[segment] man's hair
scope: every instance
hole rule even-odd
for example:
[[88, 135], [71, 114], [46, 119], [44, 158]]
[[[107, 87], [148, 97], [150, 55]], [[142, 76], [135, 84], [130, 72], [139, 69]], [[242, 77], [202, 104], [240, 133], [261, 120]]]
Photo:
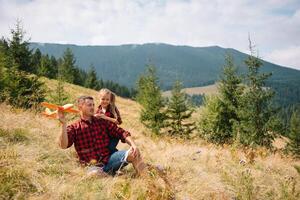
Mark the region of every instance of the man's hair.
[[93, 97], [89, 96], [80, 96], [77, 100], [77, 105], [79, 105], [85, 102], [86, 98], [87, 99], [93, 100]]

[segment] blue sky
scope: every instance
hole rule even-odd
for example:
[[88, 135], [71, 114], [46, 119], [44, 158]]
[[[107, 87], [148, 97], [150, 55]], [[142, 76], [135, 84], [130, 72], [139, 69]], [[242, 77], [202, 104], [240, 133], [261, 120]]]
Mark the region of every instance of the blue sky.
[[17, 0], [0, 0], [0, 36], [9, 37], [9, 28], [13, 28], [17, 18], [21, 19], [28, 38], [35, 42], [68, 43], [83, 45], [113, 45], [133, 43], [140, 44], [152, 42], [159, 43], [167, 43], [176, 45], [205, 46], [216, 45], [227, 48], [234, 48], [248, 54], [248, 33], [259, 51], [259, 56], [268, 61], [300, 70], [300, 0], [294, 0], [203, 0], [156, 0], [152, 1], [138, 0], [41, 0]]

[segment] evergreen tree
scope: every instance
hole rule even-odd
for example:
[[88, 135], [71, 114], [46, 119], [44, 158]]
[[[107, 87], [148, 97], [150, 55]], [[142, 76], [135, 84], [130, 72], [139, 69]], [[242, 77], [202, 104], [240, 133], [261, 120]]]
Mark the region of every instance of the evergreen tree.
[[291, 153], [297, 158], [300, 158], [300, 109], [297, 109], [296, 111], [295, 109], [291, 117], [290, 122], [290, 132], [289, 136], [290, 140], [288, 144], [287, 145], [286, 149]]
[[247, 145], [260, 145], [268, 147], [271, 147], [272, 142], [274, 139], [274, 135], [269, 125], [272, 124], [272, 116], [276, 114], [274, 109], [270, 106], [273, 95], [274, 97], [274, 92], [270, 88], [266, 88], [265, 85], [267, 78], [271, 76], [271, 74], [264, 74], [259, 73], [262, 63], [258, 57], [254, 56], [253, 48], [250, 40], [250, 47], [251, 55], [247, 58], [245, 62], [248, 68], [248, 71], [246, 79], [246, 83], [247, 87], [242, 97], [241, 102], [241, 108], [239, 112], [240, 123], [236, 127], [236, 132], [241, 143]]
[[10, 61], [11, 61], [8, 56], [8, 51], [9, 47], [7, 41], [3, 38], [1, 38], [0, 43], [0, 102], [4, 101], [4, 88], [6, 87], [5, 82], [5, 76], [7, 67], [9, 67], [11, 63]]
[[226, 143], [230, 142], [234, 138], [233, 131], [233, 127], [235, 123], [239, 123], [239, 118], [237, 112], [240, 106], [240, 101], [243, 90], [243, 88], [241, 85], [242, 79], [238, 74], [231, 55], [227, 55], [225, 59], [225, 65], [224, 65], [219, 87], [220, 97], [220, 108], [221, 120], [219, 124], [218, 132], [221, 133], [223, 141]]
[[[3, 94], [5, 86], [4, 83], [4, 78], [3, 73], [4, 75], [4, 69], [1, 65], [0, 63], [0, 101], [1, 103], [4, 99], [4, 94]], [[1, 51], [0, 53], [0, 60], [1, 58]]]
[[220, 111], [221, 105], [221, 101], [219, 97], [215, 96], [211, 95], [213, 96], [205, 96], [204, 101], [204, 105], [201, 112], [201, 115], [199, 123], [199, 128], [200, 136], [208, 141], [215, 143], [222, 144], [226, 142], [226, 138], [228, 139], [226, 132], [223, 137], [223, 132], [219, 131], [219, 127], [221, 126], [222, 117], [223, 117]]
[[64, 89], [64, 82], [62, 78], [62, 72], [61, 65], [58, 69], [57, 78], [57, 85], [54, 91], [51, 93], [49, 101], [52, 103], [59, 105], [63, 105], [69, 102], [70, 97], [69, 96]]
[[50, 59], [48, 55], [47, 53], [47, 55], [43, 55], [40, 60], [40, 64], [38, 68], [37, 74], [41, 76], [44, 76], [50, 78], [54, 72], [52, 71], [56, 70], [52, 68], [52, 64]]
[[15, 28], [11, 30], [11, 38], [8, 43], [9, 47], [9, 56], [12, 61], [13, 61], [13, 65], [19, 70], [21, 70], [29, 72], [34, 72], [34, 70], [32, 66], [31, 65], [31, 56], [32, 52], [29, 48], [29, 42], [24, 39], [25, 33], [25, 32], [22, 27], [20, 21], [17, 21]]
[[228, 55], [225, 59], [225, 64], [223, 68], [223, 71], [218, 89], [219, 93], [219, 96], [207, 98], [205, 98], [204, 109], [202, 113], [203, 116], [200, 121], [199, 125], [200, 132], [203, 137], [212, 142], [221, 144], [226, 143], [231, 143], [234, 137], [233, 130], [234, 125], [239, 122], [239, 118], [237, 113], [239, 109], [240, 105], [239, 104], [243, 89], [241, 85], [241, 78], [238, 76], [236, 68], [234, 65], [232, 57]]
[[183, 137], [188, 138], [189, 136], [196, 127], [194, 122], [189, 122], [192, 114], [194, 110], [191, 109], [188, 104], [186, 94], [181, 91], [182, 89], [182, 84], [178, 81], [176, 81], [173, 87], [172, 91], [172, 95], [170, 101], [168, 102], [168, 106], [166, 112], [166, 118], [167, 122], [166, 125], [170, 128], [168, 131], [169, 134]]
[[203, 105], [204, 99], [204, 94], [195, 94], [191, 95], [187, 94], [187, 96], [188, 100], [193, 107], [198, 107], [202, 105]]
[[73, 53], [71, 49], [69, 48], [67, 48], [64, 53], [61, 65], [61, 76], [63, 80], [70, 83], [74, 83], [75, 77], [75, 63], [76, 61]]
[[34, 75], [29, 75], [27, 74], [23, 71], [18, 70], [16, 66], [12, 66], [9, 70], [6, 71], [6, 77], [5, 82], [6, 80], [6, 86], [4, 90], [4, 93], [6, 101], [11, 105], [15, 107], [28, 109], [31, 108], [37, 108], [42, 101], [44, 101], [45, 97], [46, 88], [43, 82], [39, 81], [38, 77]]
[[31, 65], [33, 69], [33, 73], [36, 73], [37, 75], [38, 69], [39, 69], [42, 56], [42, 54], [39, 48], [37, 48], [33, 54], [31, 58]]
[[26, 108], [34, 108], [38, 106], [40, 102], [44, 101], [45, 93], [45, 86], [43, 82], [39, 81], [38, 77], [34, 75], [29, 75], [24, 71], [32, 72], [31, 63], [31, 52], [28, 47], [29, 45], [27, 41], [24, 41], [24, 32], [18, 20], [15, 30], [11, 30], [12, 35], [8, 42], [2, 38], [0, 45], [0, 55], [1, 81], [1, 100], [6, 100], [10, 104], [15, 107]]
[[69, 103], [70, 97], [66, 92], [64, 88], [64, 81], [60, 78], [58, 78], [57, 81], [57, 85], [54, 91], [51, 93], [49, 101], [52, 103], [59, 105], [63, 105]]
[[6, 39], [2, 37], [0, 40], [0, 66], [3, 68], [7, 68], [11, 66], [9, 65], [12, 65], [11, 59], [9, 59], [9, 47], [8, 43]]
[[76, 79], [74, 79], [74, 84], [82, 86], [84, 86], [87, 79], [87, 72], [84, 70], [77, 67], [74, 70], [76, 75]]
[[53, 55], [50, 57], [51, 67], [51, 75], [50, 73], [49, 78], [52, 78], [53, 79], [57, 77], [58, 75], [58, 62], [54, 56]]
[[100, 89], [100, 85], [97, 78], [97, 74], [93, 65], [91, 65], [89, 71], [88, 71], [85, 83], [85, 87], [93, 89], [98, 90]]
[[148, 128], [152, 130], [154, 134], [160, 134], [160, 130], [164, 127], [165, 114], [162, 111], [162, 110], [164, 106], [160, 88], [158, 85], [158, 78], [156, 74], [156, 71], [154, 66], [148, 66], [147, 71], [147, 72], [138, 79], [138, 85], [137, 96], [136, 98], [138, 102], [142, 105], [142, 110], [140, 114], [140, 119], [143, 124]]

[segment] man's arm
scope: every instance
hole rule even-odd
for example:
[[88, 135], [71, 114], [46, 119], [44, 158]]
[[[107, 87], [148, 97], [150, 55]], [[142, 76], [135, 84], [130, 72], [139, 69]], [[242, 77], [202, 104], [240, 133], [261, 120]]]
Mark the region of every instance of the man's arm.
[[138, 156], [140, 156], [140, 154], [139, 150], [131, 137], [131, 134], [123, 129], [119, 127], [113, 123], [106, 121], [105, 123], [108, 129], [108, 133], [112, 136], [121, 139], [122, 142], [126, 142], [130, 147], [131, 145], [132, 152], [135, 157]]
[[69, 143], [68, 139], [67, 130], [67, 125], [65, 117], [63, 112], [62, 111], [58, 111], [58, 118], [61, 123], [62, 123], [62, 127], [61, 132], [58, 138], [58, 144], [62, 149], [66, 149], [68, 146], [68, 141]]

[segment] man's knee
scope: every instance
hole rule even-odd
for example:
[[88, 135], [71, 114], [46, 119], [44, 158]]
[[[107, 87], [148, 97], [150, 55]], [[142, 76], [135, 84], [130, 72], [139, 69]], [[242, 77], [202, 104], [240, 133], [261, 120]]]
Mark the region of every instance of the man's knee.
[[127, 161], [129, 162], [133, 162], [135, 158], [133, 152], [131, 148], [128, 153]]
[[140, 154], [136, 155], [134, 155], [134, 153], [132, 149], [130, 149], [128, 153], [127, 161], [130, 162], [134, 162], [140, 160], [141, 158]]

